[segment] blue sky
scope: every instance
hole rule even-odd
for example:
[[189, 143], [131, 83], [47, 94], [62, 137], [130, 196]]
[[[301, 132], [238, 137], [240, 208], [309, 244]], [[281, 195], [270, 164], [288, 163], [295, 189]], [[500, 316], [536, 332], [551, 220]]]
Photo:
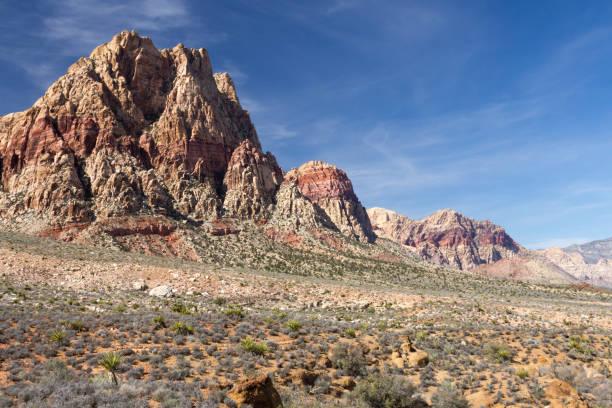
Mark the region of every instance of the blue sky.
[[264, 148], [273, 152], [285, 171], [313, 159], [328, 161], [347, 171], [363, 204], [388, 208], [418, 219], [442, 208], [453, 208], [472, 218], [489, 219], [503, 226], [519, 242], [528, 247], [563, 246], [612, 236], [612, 3], [605, 1], [348, 1], [211, 1], [169, 0], [139, 1], [46, 0], [29, 2], [4, 2], [0, 4], [0, 115], [28, 108], [71, 63], [125, 28], [150, 36], [158, 48], [171, 47], [180, 42], [192, 48], [207, 47], [215, 71], [228, 71], [235, 80], [243, 106], [250, 111]]

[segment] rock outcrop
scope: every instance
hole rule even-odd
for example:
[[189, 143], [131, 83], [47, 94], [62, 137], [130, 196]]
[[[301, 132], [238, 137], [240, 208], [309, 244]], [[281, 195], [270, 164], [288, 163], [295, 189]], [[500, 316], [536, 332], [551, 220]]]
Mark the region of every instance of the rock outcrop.
[[[317, 161], [310, 161], [296, 169], [292, 169], [285, 174], [285, 183], [297, 186], [301, 195], [309, 200], [314, 206], [316, 211], [314, 213], [309, 209], [303, 216], [311, 219], [315, 213], [322, 214], [325, 222], [331, 222], [336, 229], [345, 235], [359, 240], [363, 242], [372, 242], [375, 238], [368, 215], [355, 194], [351, 182], [345, 172], [328, 163]], [[296, 211], [290, 204], [284, 204], [284, 211]], [[296, 194], [289, 190], [283, 194]], [[305, 207], [301, 203], [297, 206]]]
[[408, 247], [425, 259], [438, 264], [447, 265], [460, 269], [471, 269], [481, 264], [488, 264], [504, 258], [517, 256], [523, 249], [500, 227], [489, 221], [479, 221], [468, 218], [453, 210], [441, 210], [421, 220], [413, 220], [389, 210], [378, 208], [371, 208], [368, 212], [374, 231], [379, 237], [386, 238], [404, 245]]
[[253, 145], [251, 141], [246, 140], [235, 149], [230, 159], [223, 183], [226, 193], [223, 207], [226, 215], [241, 218], [252, 218], [256, 216], [266, 218], [271, 214], [276, 192], [283, 179], [283, 172], [270, 152], [264, 155], [259, 148]]
[[569, 253], [577, 253], [581, 255], [586, 263], [591, 264], [596, 264], [603, 259], [612, 259], [612, 238], [598, 240], [578, 245], [572, 245], [563, 249], [564, 252]]
[[43, 220], [42, 225], [90, 222], [99, 218], [141, 214], [173, 215], [201, 220], [219, 216], [224, 206], [233, 217], [256, 218], [267, 214], [283, 174], [271, 153], [264, 154], [248, 113], [240, 105], [233, 82], [227, 74], [214, 74], [205, 49], [189, 49], [180, 44], [172, 49], [157, 50], [150, 39], [125, 30], [107, 43], [96, 48], [88, 58], [80, 58], [29, 110], [0, 117], [0, 142], [1, 172], [0, 217], [9, 218], [31, 213]]

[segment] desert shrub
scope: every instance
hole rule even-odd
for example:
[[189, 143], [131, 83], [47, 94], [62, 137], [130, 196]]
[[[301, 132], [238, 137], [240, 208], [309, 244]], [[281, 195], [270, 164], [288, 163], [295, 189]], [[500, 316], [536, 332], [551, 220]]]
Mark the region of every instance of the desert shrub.
[[350, 338], [354, 338], [356, 337], [356, 333], [354, 329], [350, 328], [347, 328], [344, 332], [345, 336]]
[[194, 330], [192, 326], [187, 323], [183, 322], [176, 322], [172, 325], [171, 329], [180, 335], [186, 335], [193, 334]]
[[67, 338], [65, 333], [61, 330], [54, 330], [56, 331], [52, 331], [49, 335], [49, 340], [53, 343], [57, 344], [58, 345], [65, 345], [67, 342]]
[[84, 331], [85, 329], [85, 324], [81, 321], [77, 321], [70, 321], [68, 325], [69, 325], [70, 329], [74, 330], [75, 331]]
[[514, 356], [514, 352], [511, 348], [504, 344], [498, 343], [487, 343], [485, 346], [485, 353], [491, 358], [497, 362], [500, 363], [512, 360]]
[[523, 369], [519, 369], [516, 373], [519, 378], [524, 379], [529, 375], [526, 369], [522, 368]]
[[173, 312], [178, 313], [182, 315], [186, 315], [191, 314], [191, 312], [188, 307], [184, 304], [180, 302], [178, 302], [174, 304], [171, 309]]
[[258, 343], [253, 340], [249, 338], [245, 338], [241, 340], [241, 345], [244, 350], [253, 354], [258, 355], [266, 355], [269, 351], [268, 347], [262, 343]]
[[231, 317], [243, 318], [246, 316], [246, 312], [240, 306], [228, 305], [228, 308], [223, 312], [226, 316]]
[[165, 328], [167, 325], [164, 316], [160, 315], [159, 315], [154, 318], [153, 319], [153, 323], [157, 329]]
[[287, 322], [287, 326], [291, 331], [296, 332], [300, 329], [302, 324], [298, 321], [296, 320], [291, 320]]
[[118, 370], [121, 363], [121, 356], [114, 352], [110, 351], [103, 356], [100, 362], [103, 368], [107, 370], [110, 375], [112, 380], [115, 385], [118, 383], [116, 373]]
[[226, 299], [221, 297], [218, 297], [213, 300], [213, 303], [219, 306], [221, 306], [225, 305], [227, 301]]
[[375, 408], [408, 408], [415, 407], [417, 403], [413, 398], [416, 387], [406, 379], [401, 376], [378, 373], [369, 376], [359, 383], [353, 392], [352, 397], [365, 403], [370, 407]]
[[459, 392], [456, 387], [449, 382], [447, 382], [437, 389], [432, 396], [432, 408], [468, 408], [469, 406], [468, 402]]
[[593, 348], [590, 344], [588, 340], [580, 336], [575, 335], [570, 337], [570, 341], [568, 344], [570, 351], [570, 356], [582, 360], [591, 360], [595, 353]]
[[363, 351], [358, 346], [345, 343], [340, 343], [332, 348], [330, 359], [334, 367], [340, 369], [348, 375], [353, 375], [355, 376], [363, 374], [364, 368], [365, 370], [366, 360]]

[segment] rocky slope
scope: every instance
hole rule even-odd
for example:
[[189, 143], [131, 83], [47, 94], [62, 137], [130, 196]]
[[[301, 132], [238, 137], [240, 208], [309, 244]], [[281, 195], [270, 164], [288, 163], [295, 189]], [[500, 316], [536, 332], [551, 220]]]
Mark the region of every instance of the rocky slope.
[[601, 259], [595, 264], [587, 263], [581, 254], [552, 247], [544, 250], [532, 250], [524, 251], [521, 256], [508, 259], [504, 259], [489, 265], [479, 266], [476, 271], [486, 276], [553, 284], [572, 284], [584, 283], [594, 286], [608, 288], [612, 288], [612, 260]]
[[374, 231], [379, 237], [386, 238], [408, 247], [425, 259], [438, 264], [447, 265], [460, 269], [472, 269], [481, 264], [488, 264], [504, 258], [514, 257], [523, 250], [502, 228], [489, 221], [479, 221], [468, 218], [453, 210], [441, 210], [421, 220], [413, 220], [389, 210], [378, 208], [372, 208], [367, 211], [372, 223]]
[[[137, 228], [133, 233], [147, 236], [158, 235], [155, 231], [205, 223], [214, 233], [239, 233], [231, 221], [218, 219], [251, 220], [259, 225], [276, 220], [274, 228], [305, 226], [312, 230], [327, 229], [366, 241], [373, 238], [367, 215], [360, 204], [345, 173], [328, 164], [308, 164], [291, 173], [283, 189], [284, 174], [271, 153], [264, 153], [248, 113], [242, 109], [232, 80], [227, 73], [213, 74], [206, 49], [189, 49], [180, 44], [171, 49], [157, 50], [150, 39], [125, 30], [94, 50], [88, 58], [80, 58], [29, 110], [0, 117], [0, 162], [1, 168], [0, 221], [6, 228], [71, 240], [93, 231], [115, 230], [115, 224], [140, 225], [142, 220], [152, 220], [156, 228]], [[134, 223], [124, 217], [139, 217]]]
[[352, 185], [345, 172], [327, 163], [319, 161], [310, 161], [295, 169], [291, 169], [285, 176], [286, 181], [297, 186], [303, 196], [309, 199], [317, 208], [322, 210], [337, 229], [345, 235], [367, 242], [373, 242], [375, 236], [367, 213], [355, 194]]
[[584, 259], [584, 261], [590, 264], [597, 264], [600, 260], [604, 259], [612, 260], [612, 238], [607, 238], [609, 239], [598, 240], [579, 245], [572, 245], [562, 249], [567, 253], [580, 253]]

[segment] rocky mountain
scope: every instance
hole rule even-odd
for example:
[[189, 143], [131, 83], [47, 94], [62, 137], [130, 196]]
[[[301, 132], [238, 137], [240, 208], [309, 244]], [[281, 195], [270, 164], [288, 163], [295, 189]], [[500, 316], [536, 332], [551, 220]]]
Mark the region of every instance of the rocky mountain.
[[501, 260], [492, 264], [479, 266], [476, 271], [486, 276], [551, 284], [577, 284], [584, 283], [599, 287], [612, 288], [612, 260], [606, 259], [601, 259], [595, 264], [587, 263], [583, 256], [576, 252], [570, 252], [554, 247], [543, 250], [526, 250], [518, 257]]
[[1, 163], [0, 222], [7, 228], [70, 240], [85, 235], [84, 230], [106, 231], [113, 237], [130, 235], [125, 225], [139, 225], [132, 233], [169, 235], [181, 221], [190, 225], [207, 224], [213, 234], [239, 233], [232, 220], [250, 220], [258, 225], [276, 221], [273, 228], [304, 228], [338, 231], [359, 240], [372, 241], [373, 235], [367, 214], [359, 202], [345, 173], [329, 164], [312, 162], [290, 172], [286, 177], [271, 153], [264, 153], [248, 112], [241, 107], [233, 81], [227, 73], [214, 74], [206, 49], [189, 49], [180, 44], [171, 49], [158, 50], [150, 39], [125, 30], [72, 65], [29, 110], [0, 117], [0, 155]]
[[376, 234], [380, 237], [386, 238], [406, 246], [425, 259], [438, 264], [447, 265], [460, 269], [472, 269], [481, 264], [488, 264], [502, 259], [516, 256], [524, 249], [519, 245], [500, 227], [489, 221], [479, 221], [466, 217], [455, 211], [449, 209], [441, 210], [425, 218], [418, 220], [413, 220], [389, 210], [381, 208], [372, 208], [367, 211]]
[[612, 238], [607, 238], [609, 239], [598, 240], [579, 245], [572, 245], [563, 249], [564, 252], [569, 253], [576, 253], [581, 254], [587, 264], [597, 264], [600, 260], [604, 259], [612, 260]]
[[351, 182], [345, 172], [328, 163], [317, 161], [311, 161], [295, 169], [291, 169], [285, 176], [286, 181], [297, 186], [303, 196], [309, 199], [315, 206], [326, 214], [333, 225], [343, 234], [365, 242], [373, 242], [375, 236], [367, 213], [355, 194]]

